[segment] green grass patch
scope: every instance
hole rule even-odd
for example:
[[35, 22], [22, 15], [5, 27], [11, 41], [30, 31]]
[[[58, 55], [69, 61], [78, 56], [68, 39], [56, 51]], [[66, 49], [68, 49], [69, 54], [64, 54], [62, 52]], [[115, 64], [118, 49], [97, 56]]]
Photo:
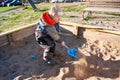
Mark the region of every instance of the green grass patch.
[[49, 9], [50, 9], [50, 7], [54, 4], [50, 3], [41, 3], [37, 5], [36, 5], [39, 9], [45, 11]]
[[32, 10], [33, 11], [29, 10], [25, 10], [25, 11], [18, 13], [13, 12], [9, 15], [8, 16], [4, 16], [0, 17], [0, 31], [3, 31], [11, 29], [22, 24], [27, 24], [37, 21], [39, 19], [42, 12], [36, 12]]
[[73, 16], [63, 15], [62, 18], [75, 18], [77, 16]]
[[33, 10], [31, 6], [23, 6], [23, 8], [22, 6], [23, 10]]
[[88, 20], [92, 18], [89, 14], [88, 16], [85, 17], [84, 20]]
[[0, 12], [4, 12], [12, 9], [18, 8], [18, 6], [11, 6], [9, 7], [0, 7]]
[[20, 20], [21, 21], [23, 17], [23, 15], [19, 13], [18, 12], [16, 16], [16, 13], [12, 13], [8, 16], [4, 16], [0, 17], [0, 25], [1, 23], [0, 27], [0, 31], [7, 30], [8, 29], [12, 29], [10, 28], [14, 27], [19, 24]]
[[74, 5], [68, 5], [70, 6], [66, 6], [62, 7], [62, 10], [66, 12], [72, 12], [73, 11], [78, 12], [82, 12], [83, 11], [85, 7], [80, 5], [76, 5], [72, 6]]
[[[42, 11], [47, 11], [50, 7], [52, 4], [50, 3], [39, 3], [41, 4], [36, 4], [37, 7]], [[23, 10], [32, 10], [34, 9], [30, 6], [23, 6], [23, 8], [22, 6]]]
[[43, 12], [31, 12], [33, 13], [29, 14], [28, 19], [24, 20], [28, 23], [34, 22], [38, 20], [39, 20], [42, 13]]
[[[0, 17], [0, 32], [3, 31], [4, 31], [17, 27], [19, 27], [23, 24], [30, 24], [34, 22], [37, 22], [40, 18], [40, 17], [43, 12], [48, 10], [48, 8], [49, 10], [51, 6], [55, 4], [53, 3], [39, 3], [41, 4], [36, 4], [36, 6], [42, 11], [35, 12], [32, 8], [31, 6], [23, 6], [19, 8], [22, 8], [22, 10], [18, 12], [13, 12], [8, 15]], [[70, 4], [70, 5], [65, 4], [64, 6], [63, 3], [60, 4], [64, 13], [65, 10], [66, 12], [73, 11], [77, 12], [82, 11], [83, 11], [84, 7], [84, 6]], [[8, 7], [0, 7], [0, 11], [6, 11], [10, 10], [14, 8], [16, 8], [19, 6], [12, 6]], [[66, 18], [72, 18], [76, 16], [70, 16], [64, 15], [61, 17]]]
[[62, 18], [70, 18], [70, 16], [64, 15], [63, 14]]
[[120, 14], [114, 13], [104, 12], [104, 14], [112, 15], [116, 16], [120, 16]]

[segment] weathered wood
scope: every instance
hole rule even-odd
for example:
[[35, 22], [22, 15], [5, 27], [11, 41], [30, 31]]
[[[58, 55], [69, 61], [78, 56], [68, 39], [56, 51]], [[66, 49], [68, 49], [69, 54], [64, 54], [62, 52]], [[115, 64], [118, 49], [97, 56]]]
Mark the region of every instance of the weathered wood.
[[3, 46], [9, 43], [7, 36], [1, 36], [0, 39], [0, 46]]
[[12, 34], [13, 37], [12, 37], [14, 41], [16, 41], [29, 36], [34, 33], [35, 29], [35, 27], [31, 27], [24, 29], [15, 33]]
[[[34, 33], [36, 26], [35, 27], [36, 23], [34, 23], [23, 27], [17, 28], [13, 30], [8, 31], [0, 34], [0, 46], [2, 46], [18, 40], [22, 39], [31, 35], [34, 34]], [[83, 35], [83, 30], [82, 33], [80, 33], [82, 29], [91, 29], [101, 32], [115, 34], [120, 35], [120, 31], [114, 31], [107, 29], [109, 30], [100, 27], [88, 25], [78, 24], [78, 23], [64, 22], [60, 22], [61, 25], [63, 25], [62, 27], [66, 28], [65, 29], [69, 29], [68, 28], [68, 27], [66, 27], [66, 25], [69, 26], [69, 27], [72, 33], [76, 35], [78, 37]], [[65, 27], [64, 26], [64, 24], [65, 26]]]
[[[91, 29], [98, 30], [96, 31], [108, 33], [119, 35], [120, 35], [120, 30], [113, 30], [105, 28], [95, 26], [89, 25], [84, 25], [76, 23], [66, 22], [61, 22], [59, 23], [63, 25], [76, 26], [82, 28]], [[78, 33], [77, 31], [76, 33]], [[77, 28], [77, 30], [78, 30], [78, 29]]]
[[100, 12], [98, 13], [103, 12], [107, 12], [116, 14], [120, 14], [120, 0], [90, 0], [89, 2], [89, 6], [88, 4], [87, 8], [84, 9], [83, 14], [83, 19], [89, 15], [86, 16], [85, 13], [88, 12]]
[[25, 26], [20, 27], [10, 30], [9, 30], [5, 32], [0, 33], [0, 37], [3, 36], [10, 34], [14, 32], [16, 32], [26, 29], [30, 27], [32, 27], [36, 25], [36, 23], [32, 23], [34, 24], [30, 24]]
[[[105, 8], [101, 7], [88, 7], [84, 9], [84, 11], [88, 11], [97, 12], [107, 12], [116, 13], [120, 13], [120, 8], [115, 8], [111, 7], [113, 8], [109, 8], [103, 7]], [[119, 5], [119, 7], [120, 7], [120, 6]]]
[[35, 30], [35, 25], [37, 24], [34, 23], [32, 24], [25, 26], [17, 28], [16, 28], [12, 30], [7, 31], [0, 34], [0, 46], [5, 46], [3, 45], [9, 44], [13, 42], [24, 38], [29, 36], [33, 34]]
[[116, 31], [104, 30], [99, 30], [97, 31], [108, 33], [120, 35], [120, 31]]
[[74, 30], [73, 34], [76, 36], [78, 36], [78, 27], [76, 26], [74, 26]]
[[[89, 25], [85, 25], [76, 23], [68, 22], [60, 22], [60, 24], [64, 25], [77, 26], [83, 28], [88, 28], [97, 29], [101, 29], [101, 27], [93, 26]], [[102, 27], [102, 29], [103, 29], [103, 28]]]
[[120, 0], [89, 0], [90, 2], [94, 1], [92, 2], [120, 2]]

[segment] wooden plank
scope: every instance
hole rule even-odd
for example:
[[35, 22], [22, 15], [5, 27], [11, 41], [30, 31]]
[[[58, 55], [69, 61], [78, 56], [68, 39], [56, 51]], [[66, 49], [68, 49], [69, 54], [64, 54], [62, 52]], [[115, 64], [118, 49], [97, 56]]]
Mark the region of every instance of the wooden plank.
[[[68, 25], [72, 27], [75, 26], [82, 28], [89, 29], [93, 29], [100, 32], [110, 33], [113, 34], [120, 35], [120, 30], [116, 30], [114, 31], [110, 29], [103, 28], [95, 26], [88, 25], [84, 25], [76, 23], [64, 22], [60, 22], [61, 25]], [[77, 31], [77, 33], [78, 33], [78, 32]]]
[[[89, 3], [88, 7], [84, 9], [84, 13], [85, 11], [98, 12], [105, 12], [113, 13], [117, 14], [115, 13], [120, 14], [120, 0], [90, 0]], [[83, 16], [83, 18], [84, 18], [84, 17]]]
[[83, 28], [87, 28], [94, 29], [103, 29], [103, 28], [95, 26], [87, 25], [80, 24], [76, 23], [68, 22], [64, 22], [60, 21], [60, 22], [61, 25], [65, 25], [76, 26]]
[[97, 31], [104, 32], [114, 34], [120, 35], [120, 31], [116, 31], [104, 30], [99, 30]]
[[35, 27], [31, 27], [23, 30], [21, 30], [17, 32], [12, 34], [14, 42], [15, 41], [16, 41], [24, 38], [29, 36], [33, 34], [35, 30]]
[[[13, 41], [19, 40], [25, 37], [27, 37], [32, 34], [34, 33], [36, 26], [35, 28], [35, 24], [36, 23], [32, 24], [19, 28], [13, 30], [0, 34], [0, 46], [2, 46], [8, 44]], [[120, 35], [120, 31], [114, 31], [105, 29], [100, 27], [88, 25], [78, 24], [78, 23], [64, 22], [60, 22], [61, 25], [67, 25], [71, 27], [73, 29], [71, 29], [73, 33], [77, 36], [79, 36], [79, 30], [82, 28], [89, 29], [93, 29], [97, 31], [102, 32], [114, 34]], [[66, 29], [68, 28], [66, 27], [65, 27]]]
[[112, 8], [116, 9], [116, 8], [120, 9], [120, 5], [100, 5], [94, 4], [96, 5], [89, 5], [89, 7], [93, 7], [104, 8], [109, 8], [107, 9]]
[[76, 26], [74, 26], [74, 29], [73, 34], [76, 36], [78, 36], [78, 27]]
[[3, 46], [9, 43], [8, 40], [7, 36], [3, 36], [1, 37], [0, 38], [0, 46]]
[[12, 30], [10, 30], [6, 32], [1, 33], [0, 36], [0, 46], [4, 46], [5, 45], [10, 44], [15, 41], [22, 39], [29, 36], [33, 34], [35, 30], [35, 27], [36, 23], [34, 23], [32, 24], [18, 28], [16, 28]]
[[120, 2], [120, 0], [88, 0], [91, 2], [96, 2], [94, 1], [101, 2]]
[[14, 28], [16, 29], [9, 30], [5, 32], [0, 33], [0, 37], [6, 35], [7, 35], [14, 32], [20, 31], [27, 28], [32, 27], [36, 25], [36, 23], [33, 23], [22, 27]]
[[84, 11], [88, 11], [101, 12], [109, 12], [120, 13], [120, 9], [118, 8], [109, 8], [103, 7], [105, 8], [99, 7], [88, 7], [84, 9]]
[[100, 5], [102, 4], [103, 5], [118, 5], [119, 7], [120, 2], [100, 2], [94, 1], [96, 2], [89, 2], [89, 5], [95, 5], [93, 4]]
[[90, 1], [88, 7], [94, 7], [92, 6], [97, 7], [110, 7], [108, 8], [112, 7], [116, 8], [120, 8], [120, 1], [116, 2], [110, 1], [111, 0], [107, 1], [106, 0], [104, 1], [99, 1], [95, 0], [97, 1]]

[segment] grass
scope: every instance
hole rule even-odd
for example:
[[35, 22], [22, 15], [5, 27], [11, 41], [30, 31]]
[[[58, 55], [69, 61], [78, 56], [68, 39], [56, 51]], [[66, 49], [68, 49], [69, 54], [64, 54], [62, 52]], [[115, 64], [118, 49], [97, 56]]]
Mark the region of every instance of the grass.
[[104, 14], [112, 15], [116, 16], [120, 16], [120, 14], [116, 13], [104, 12]]
[[18, 6], [11, 6], [9, 7], [0, 7], [0, 12], [4, 12], [12, 9], [18, 8]]
[[89, 14], [88, 16], [85, 17], [84, 20], [88, 20], [92, 18]]
[[[0, 17], [0, 32], [4, 31], [17, 27], [19, 27], [23, 24], [27, 24], [31, 23], [36, 22], [39, 20], [40, 16], [43, 12], [48, 10], [49, 8], [50, 10], [50, 6], [54, 4], [52, 3], [42, 3], [35, 5], [42, 11], [38, 12], [35, 12], [32, 8], [31, 6], [24, 6], [19, 8], [22, 8], [22, 11], [18, 12], [12, 12], [11, 14], [4, 16]], [[59, 5], [61, 6], [63, 11], [67, 12], [72, 11], [78, 12], [79, 11], [83, 11], [84, 7], [85, 6], [75, 5], [71, 4], [67, 5], [68, 4], [62, 5], [65, 3]], [[16, 8], [19, 6], [13, 6], [9, 7], [0, 7], [0, 11], [2, 12], [7, 11], [14, 8]], [[75, 16], [69, 16], [65, 15], [61, 17], [66, 18], [70, 18]]]
[[[41, 15], [41, 12], [34, 12], [34, 11], [31, 11], [31, 12], [23, 12], [23, 14], [20, 13], [11, 13], [9, 16], [3, 16], [0, 18], [0, 23], [1, 25], [0, 25], [0, 31], [3, 31], [3, 30], [8, 30], [8, 29], [11, 29], [24, 23], [25, 24], [33, 22], [39, 19], [40, 15]], [[23, 14], [25, 14], [23, 15]]]
[[49, 9], [51, 8], [49, 7], [53, 5], [53, 3], [40, 3], [42, 4], [38, 4], [37, 7], [41, 10], [45, 11]]
[[85, 7], [80, 5], [71, 5], [63, 7], [62, 6], [62, 10], [65, 12], [73, 12], [71, 11], [78, 12], [82, 12]]
[[62, 18], [69, 18], [71, 17], [67, 15], [63, 15]]
[[0, 31], [4, 30], [11, 29], [13, 26], [18, 25], [19, 21], [23, 18], [22, 14], [19, 14], [15, 15], [15, 13], [12, 13], [8, 16], [3, 16], [0, 18], [0, 22], [1, 26], [0, 27]]

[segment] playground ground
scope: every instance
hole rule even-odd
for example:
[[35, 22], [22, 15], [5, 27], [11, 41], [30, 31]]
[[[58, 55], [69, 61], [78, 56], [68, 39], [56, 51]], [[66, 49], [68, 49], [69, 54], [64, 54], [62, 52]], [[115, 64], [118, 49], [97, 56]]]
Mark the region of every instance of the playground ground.
[[[120, 50], [119, 43], [120, 39], [119, 36], [110, 34], [102, 33], [95, 32], [95, 33], [88, 30], [89, 31], [85, 31], [84, 37], [79, 39], [74, 36], [67, 36], [61, 35], [63, 40], [65, 40], [66, 43], [69, 44], [70, 47], [77, 48], [79, 52], [76, 54], [80, 55], [78, 59], [71, 58], [71, 57], [67, 55], [66, 48], [62, 47], [58, 44], [57, 45], [56, 50], [56, 54], [59, 56], [54, 58], [56, 60], [56, 64], [54, 66], [50, 66], [44, 63], [42, 59], [42, 53], [43, 49], [41, 49], [35, 40], [34, 34], [22, 40], [16, 42], [11, 45], [7, 45], [3, 47], [0, 48], [0, 74], [0, 79], [3, 80], [14, 80], [12, 79], [20, 80], [24, 80], [22, 79], [29, 80], [33, 80], [33, 78], [36, 80], [83, 80], [119, 80], [120, 58]], [[33, 55], [37, 57], [33, 59], [31, 57]]]
[[[35, 40], [34, 34], [28, 37], [14, 43], [13, 44], [0, 47], [0, 80], [14, 80], [12, 79], [21, 80], [25, 79], [28, 80], [77, 80], [120, 80], [120, 46], [119, 48], [120, 42], [120, 36], [112, 34], [97, 32], [86, 30], [81, 38], [76, 38], [75, 36], [71, 36], [61, 35], [62, 38], [70, 47], [77, 48], [79, 52], [78, 53], [80, 58], [76, 59], [72, 58], [66, 54], [66, 48], [62, 47], [58, 44], [57, 45], [56, 49], [56, 53], [60, 56], [53, 58], [57, 61], [55, 66], [49, 66], [44, 63], [42, 59], [42, 53], [43, 49], [41, 49]], [[75, 22], [79, 23], [86, 24], [94, 25], [104, 27], [115, 29], [120, 29], [120, 18], [115, 16], [107, 15], [95, 14], [95, 16], [90, 20], [86, 21], [81, 19], [81, 13], [66, 12], [65, 14], [68, 15], [73, 16], [73, 18], [60, 19], [63, 21], [71, 22]], [[31, 58], [32, 54], [36, 56], [35, 60]], [[72, 35], [68, 30], [62, 29], [65, 31]]]

